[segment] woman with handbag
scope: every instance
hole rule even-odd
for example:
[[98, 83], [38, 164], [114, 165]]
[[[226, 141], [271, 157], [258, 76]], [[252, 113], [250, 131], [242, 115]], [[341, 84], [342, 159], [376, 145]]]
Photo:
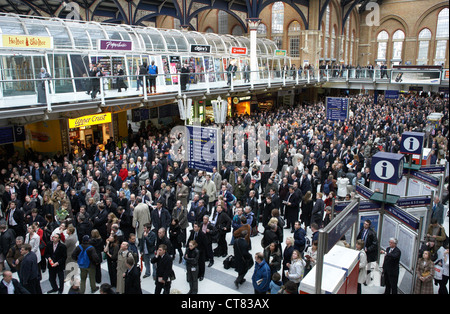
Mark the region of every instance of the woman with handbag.
[[416, 268], [416, 279], [414, 291], [414, 294], [433, 294], [434, 292], [433, 286], [434, 270], [434, 263], [430, 260], [430, 251], [424, 251], [421, 258], [418, 260]]
[[246, 281], [244, 278], [248, 271], [253, 265], [253, 260], [252, 256], [249, 252], [249, 247], [248, 243], [245, 238], [248, 236], [249, 231], [244, 229], [238, 234], [236, 234], [236, 238], [234, 244], [233, 244], [235, 260], [235, 269], [238, 273], [238, 276], [234, 282], [237, 289], [238, 289], [240, 284], [242, 284]]
[[182, 249], [182, 244], [184, 241], [185, 237], [181, 229], [178, 219], [172, 219], [171, 224], [169, 230], [169, 235], [170, 241], [172, 245], [172, 252], [168, 252], [173, 256], [174, 259], [175, 257], [176, 251], [178, 251], [179, 255], [179, 263], [183, 262], [182, 261], [183, 253], [181, 247]]
[[185, 262], [186, 260], [187, 279], [190, 288], [188, 294], [198, 294], [198, 279], [199, 267], [198, 263], [200, 254], [197, 248], [197, 242], [194, 240], [190, 240], [188, 246], [188, 247], [184, 256]]

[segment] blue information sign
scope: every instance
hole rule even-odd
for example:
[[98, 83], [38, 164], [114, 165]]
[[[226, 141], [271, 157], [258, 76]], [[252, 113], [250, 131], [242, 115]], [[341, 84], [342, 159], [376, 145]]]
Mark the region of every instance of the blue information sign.
[[385, 99], [398, 99], [399, 97], [399, 91], [397, 90], [386, 90], [385, 93]]
[[398, 154], [382, 152], [377, 152], [372, 158], [372, 162], [370, 176], [370, 180], [382, 183], [391, 184], [396, 185], [401, 179], [403, 175], [403, 160], [404, 156], [402, 154]]
[[349, 105], [348, 98], [328, 97], [326, 99], [326, 109], [327, 119], [333, 121], [343, 121], [347, 119], [348, 117], [349, 109]]
[[400, 148], [400, 152], [403, 154], [413, 154], [422, 155], [423, 146], [425, 135], [425, 133], [419, 132], [403, 132], [401, 138]]
[[206, 128], [198, 126], [187, 126], [188, 136], [189, 141], [188, 144], [188, 167], [193, 169], [211, 172], [214, 167], [218, 168], [220, 142], [219, 129], [215, 128]]

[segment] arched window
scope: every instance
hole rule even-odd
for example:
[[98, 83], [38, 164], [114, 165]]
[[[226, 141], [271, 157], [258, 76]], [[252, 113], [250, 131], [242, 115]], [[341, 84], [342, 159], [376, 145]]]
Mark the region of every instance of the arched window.
[[267, 35], [267, 26], [265, 24], [261, 23], [258, 26], [257, 31], [257, 35], [260, 37], [266, 37]]
[[179, 29], [177, 30], [181, 29], [181, 24], [179, 19], [175, 18], [174, 17], [173, 24], [173, 28], [175, 29]]
[[323, 32], [324, 34], [324, 57], [325, 59], [329, 57], [328, 51], [330, 36], [330, 18], [331, 12], [330, 5], [328, 5], [326, 9], [325, 18], [325, 23]]
[[449, 8], [445, 8], [440, 11], [438, 16], [436, 32], [436, 47], [434, 64], [437, 65], [445, 64], [447, 53], [446, 54], [449, 37]]
[[272, 39], [276, 44], [279, 50], [280, 49], [282, 48], [282, 37], [284, 22], [284, 6], [283, 2], [279, 1], [278, 1], [273, 4], [272, 9], [272, 25], [271, 29], [272, 33]]
[[378, 34], [377, 39], [378, 44], [377, 55], [377, 61], [386, 61], [387, 43], [389, 39], [389, 35], [386, 31], [382, 31]]
[[300, 32], [301, 30], [300, 23], [296, 21], [293, 21], [289, 26], [288, 30], [289, 46], [289, 52], [290, 56], [296, 58], [300, 57]]
[[405, 33], [401, 30], [397, 30], [393, 35], [393, 53], [392, 55], [393, 63], [398, 62], [400, 62], [402, 59], [402, 54], [403, 42], [405, 38]]
[[278, 1], [273, 4], [272, 9], [272, 33], [274, 33], [278, 34], [283, 33], [284, 19], [284, 5], [282, 1]]
[[335, 25], [332, 29], [331, 37], [331, 41], [330, 50], [331, 54], [330, 55], [331, 59], [333, 59], [335, 58], [336, 36], [336, 27]]
[[426, 28], [425, 28], [419, 33], [418, 38], [419, 42], [418, 47], [418, 51], [417, 64], [420, 65], [424, 65], [428, 64], [428, 59], [429, 45], [432, 35], [430, 30]]
[[209, 27], [204, 31], [207, 33], [213, 33], [214, 32], [212, 28], [210, 27]]
[[218, 33], [221, 34], [227, 34], [228, 32], [228, 13], [222, 10], [219, 10], [218, 17]]
[[243, 35], [244, 32], [243, 29], [240, 25], [236, 25], [232, 30], [232, 35], [239, 36]]

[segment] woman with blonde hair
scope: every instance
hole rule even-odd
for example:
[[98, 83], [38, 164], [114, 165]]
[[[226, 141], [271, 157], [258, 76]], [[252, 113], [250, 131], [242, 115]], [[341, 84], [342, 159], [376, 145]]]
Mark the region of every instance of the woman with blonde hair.
[[285, 275], [288, 279], [296, 284], [298, 290], [300, 283], [303, 278], [304, 274], [304, 269], [306, 264], [304, 260], [303, 260], [299, 251], [295, 249], [292, 253], [291, 262], [286, 264], [286, 266], [290, 269], [286, 271]]

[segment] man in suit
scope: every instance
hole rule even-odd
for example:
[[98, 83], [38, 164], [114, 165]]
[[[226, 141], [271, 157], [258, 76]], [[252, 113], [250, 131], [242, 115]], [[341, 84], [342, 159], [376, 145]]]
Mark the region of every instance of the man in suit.
[[[57, 233], [53, 235], [50, 243], [46, 246], [44, 257], [48, 259], [49, 265], [49, 279], [52, 289], [46, 293], [48, 294], [58, 292], [58, 294], [62, 294], [64, 287], [64, 276], [65, 262], [67, 258], [67, 249], [65, 245], [60, 241], [60, 235]], [[56, 280], [56, 276], [58, 276], [59, 282], [59, 288]]]
[[127, 269], [124, 275], [125, 279], [125, 283], [124, 294], [142, 294], [140, 275], [140, 271], [137, 267], [134, 259], [132, 256], [128, 256], [126, 260], [126, 265]]
[[360, 239], [364, 241], [364, 250], [366, 254], [367, 258], [367, 267], [368, 269], [367, 274], [371, 273], [370, 272], [370, 263], [378, 261], [378, 242], [376, 233], [371, 226], [371, 220], [365, 220], [362, 228], [357, 236], [357, 240]]
[[21, 236], [25, 237], [25, 233], [26, 233], [24, 213], [17, 205], [16, 201], [12, 200], [9, 204], [6, 213], [6, 219], [8, 226], [8, 228], [14, 230], [16, 236]]
[[227, 213], [223, 212], [222, 206], [217, 206], [216, 211], [218, 214], [215, 225], [218, 233], [218, 241], [217, 243], [218, 245], [216, 249], [216, 253], [215, 255], [219, 256], [226, 257], [228, 252], [228, 246], [226, 240], [226, 234], [231, 231], [231, 219], [228, 215]]
[[401, 255], [401, 251], [397, 246], [397, 239], [391, 238], [389, 241], [389, 247], [385, 250], [381, 250], [380, 254], [385, 254], [383, 266], [383, 270], [385, 278], [385, 294], [397, 294], [397, 287], [399, 275], [399, 264]]
[[151, 219], [153, 226], [155, 230], [159, 230], [161, 228], [168, 230], [171, 222], [171, 216], [168, 210], [163, 207], [163, 203], [162, 201], [158, 201], [156, 205], [156, 207], [151, 213]]
[[171, 257], [167, 251], [167, 245], [161, 244], [158, 248], [155, 257], [151, 259], [151, 263], [156, 264], [156, 269], [155, 290], [155, 294], [161, 294], [162, 289], [164, 289], [164, 294], [169, 294], [170, 292], [171, 282], [170, 277], [173, 271], [172, 268], [173, 263]]
[[439, 196], [435, 196], [434, 199], [432, 209], [432, 214], [431, 218], [436, 218], [438, 223], [438, 224], [442, 225], [444, 222], [444, 205], [440, 201]]
[[32, 252], [32, 248], [30, 244], [23, 244], [20, 250], [23, 258], [20, 264], [20, 269], [19, 274], [20, 282], [24, 288], [30, 292], [30, 294], [42, 294], [40, 283], [40, 276], [36, 253]]
[[286, 198], [283, 202], [285, 211], [285, 217], [287, 221], [287, 225], [286, 225], [285, 229], [289, 229], [294, 230], [294, 223], [298, 220], [299, 210], [300, 199], [298, 197], [296, 193], [294, 193], [294, 188], [295, 187], [291, 186], [289, 188], [289, 192]]

